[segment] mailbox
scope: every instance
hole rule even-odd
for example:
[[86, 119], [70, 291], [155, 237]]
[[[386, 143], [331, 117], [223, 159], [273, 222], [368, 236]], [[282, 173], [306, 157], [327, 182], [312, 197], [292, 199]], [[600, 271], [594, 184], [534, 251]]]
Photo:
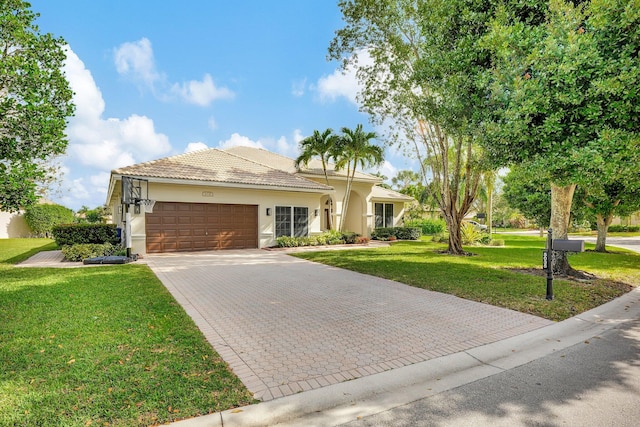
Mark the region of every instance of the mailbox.
[[579, 252], [584, 252], [584, 241], [582, 240], [553, 239], [552, 244], [552, 249], [556, 251]]

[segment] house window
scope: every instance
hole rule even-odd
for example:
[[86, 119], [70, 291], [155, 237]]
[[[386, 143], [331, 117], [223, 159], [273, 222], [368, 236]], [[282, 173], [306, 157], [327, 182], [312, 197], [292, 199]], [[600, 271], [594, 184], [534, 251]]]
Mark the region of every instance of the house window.
[[275, 220], [276, 238], [284, 236], [304, 237], [308, 235], [308, 207], [275, 206]]
[[381, 203], [374, 203], [375, 224], [375, 228], [386, 227], [393, 227], [394, 216], [393, 209], [393, 204], [389, 203], [385, 204]]
[[308, 234], [308, 207], [294, 207], [294, 211], [293, 234], [296, 237], [306, 237]]

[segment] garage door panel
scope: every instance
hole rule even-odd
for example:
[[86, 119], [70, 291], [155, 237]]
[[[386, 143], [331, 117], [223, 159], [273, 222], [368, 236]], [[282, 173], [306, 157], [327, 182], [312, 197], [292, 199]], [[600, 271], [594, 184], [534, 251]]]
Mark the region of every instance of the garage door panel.
[[181, 251], [258, 248], [258, 207], [254, 205], [240, 205], [164, 202], [157, 202], [152, 213], [146, 215], [147, 252], [151, 253]]

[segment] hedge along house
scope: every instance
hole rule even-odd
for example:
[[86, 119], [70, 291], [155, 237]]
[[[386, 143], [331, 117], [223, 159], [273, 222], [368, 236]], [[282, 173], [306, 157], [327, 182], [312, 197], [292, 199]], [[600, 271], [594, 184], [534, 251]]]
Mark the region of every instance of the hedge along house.
[[[132, 252], [137, 254], [225, 249], [263, 248], [275, 245], [277, 237], [317, 235], [345, 220], [345, 230], [369, 236], [373, 227], [400, 225], [404, 211], [404, 203], [414, 199], [376, 185], [382, 181], [377, 177], [357, 171], [352, 187], [347, 215], [342, 213], [342, 199], [346, 190], [347, 177], [345, 171], [337, 171], [330, 165], [328, 186], [318, 161], [312, 161], [307, 168], [296, 169], [293, 159], [261, 149], [246, 147], [235, 147], [224, 150], [208, 149], [174, 156], [112, 170], [106, 202], [112, 212], [113, 221], [125, 230], [126, 211], [130, 211], [130, 237]], [[122, 179], [135, 185], [139, 198], [155, 200], [152, 212], [145, 212], [144, 206], [122, 206]]]

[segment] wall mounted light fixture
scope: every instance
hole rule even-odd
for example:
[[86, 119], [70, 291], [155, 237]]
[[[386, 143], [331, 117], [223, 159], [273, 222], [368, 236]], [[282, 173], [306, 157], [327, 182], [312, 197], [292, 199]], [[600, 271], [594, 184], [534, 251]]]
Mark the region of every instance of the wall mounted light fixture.
[[267, 207], [269, 208], [266, 208], [266, 214], [267, 216], [271, 216], [271, 208]]
[[314, 212], [315, 217], [318, 217], [319, 213], [319, 209], [315, 209]]

